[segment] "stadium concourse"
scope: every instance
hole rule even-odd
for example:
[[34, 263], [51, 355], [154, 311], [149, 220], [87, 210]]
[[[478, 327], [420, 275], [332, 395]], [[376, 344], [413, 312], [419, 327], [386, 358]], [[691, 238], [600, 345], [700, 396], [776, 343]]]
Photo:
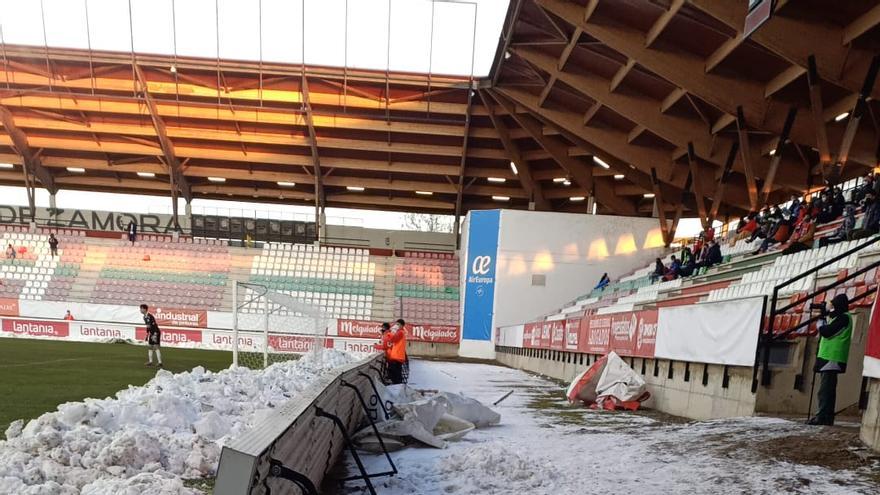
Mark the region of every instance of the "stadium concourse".
[[[670, 493], [879, 493], [880, 433], [880, 97], [880, 8], [875, 1], [582, 0], [291, 2], [237, 0], [85, 2], [0, 2], [0, 254], [0, 423], [9, 423], [0, 446], [0, 494], [171, 494], [363, 493], [576, 493], [618, 490]], [[643, 399], [636, 411], [597, 411], [565, 398], [564, 385], [611, 358]], [[406, 343], [410, 384], [387, 391], [383, 322], [407, 321], [391, 338], [395, 363]], [[422, 231], [357, 227], [332, 215], [376, 215], [410, 214]], [[454, 411], [471, 397], [497, 409], [502, 421], [474, 428]], [[400, 450], [389, 455], [357, 454], [351, 435], [382, 451], [380, 427]], [[427, 412], [460, 428], [450, 432], [425, 426]], [[162, 198], [168, 211], [133, 205], [147, 196]]]

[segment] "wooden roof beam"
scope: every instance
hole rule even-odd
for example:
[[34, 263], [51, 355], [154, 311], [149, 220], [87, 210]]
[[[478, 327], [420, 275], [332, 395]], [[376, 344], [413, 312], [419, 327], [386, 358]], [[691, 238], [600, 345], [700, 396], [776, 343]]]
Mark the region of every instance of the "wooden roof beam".
[[710, 225], [716, 219], [726, 191], [734, 161], [735, 161], [739, 145], [737, 141], [732, 141], [730, 149], [727, 155], [727, 159], [721, 176], [718, 181], [713, 196], [712, 204], [709, 211], [709, 219]]
[[37, 178], [45, 189], [47, 189], [51, 194], [55, 194], [58, 189], [55, 182], [55, 179], [51, 173], [42, 163], [40, 156], [32, 150], [28, 137], [15, 123], [15, 119], [10, 111], [7, 107], [0, 105], [0, 122], [6, 130], [11, 144], [22, 160], [25, 172]]
[[[175, 151], [174, 146], [167, 134], [165, 124], [158, 111], [155, 102], [147, 89], [148, 83], [140, 66], [134, 65], [135, 70], [142, 95], [152, 121], [160, 147], [171, 177], [172, 187], [175, 199], [177, 191], [181, 193], [189, 204], [192, 200], [192, 195], [190, 187], [187, 180], [181, 172], [180, 162], [177, 157]], [[176, 210], [176, 200], [172, 203]]]
[[657, 19], [649, 30], [646, 36], [645, 45], [646, 48], [650, 47], [653, 43], [662, 33], [669, 23], [682, 7], [685, 3], [684, 0], [673, 0], [668, 9]]
[[530, 201], [534, 202], [537, 209], [542, 210], [546, 210], [550, 209], [550, 204], [543, 198], [541, 186], [533, 179], [530, 166], [527, 161], [522, 158], [521, 152], [518, 146], [509, 136], [508, 129], [498, 116], [495, 115], [494, 106], [489, 103], [485, 90], [480, 90], [480, 96], [483, 104], [486, 109], [488, 114], [509, 157], [510, 161], [516, 165], [520, 182], [527, 195], [530, 197]]
[[303, 96], [303, 102], [305, 113], [305, 118], [308, 130], [309, 138], [309, 143], [313, 167], [314, 187], [316, 215], [316, 220], [319, 224], [323, 221], [321, 217], [324, 211], [324, 193], [322, 181], [323, 177], [320, 160], [317, 137], [313, 123], [312, 108], [311, 108], [308, 78], [303, 74], [301, 85]]
[[708, 214], [704, 200], [704, 195], [702, 187], [702, 181], [697, 179], [701, 176], [698, 167], [696, 154], [692, 143], [688, 143], [687, 152], [688, 161], [690, 174], [695, 178], [692, 182], [693, 191], [701, 224], [704, 229], [708, 229], [711, 225], [708, 219]]
[[857, 38], [876, 26], [880, 23], [880, 3], [847, 25], [843, 30], [843, 45], [848, 45]]
[[629, 58], [623, 66], [621, 66], [611, 79], [609, 86], [609, 91], [613, 93], [616, 89], [629, 73], [633, 69], [636, 64], [636, 59]]

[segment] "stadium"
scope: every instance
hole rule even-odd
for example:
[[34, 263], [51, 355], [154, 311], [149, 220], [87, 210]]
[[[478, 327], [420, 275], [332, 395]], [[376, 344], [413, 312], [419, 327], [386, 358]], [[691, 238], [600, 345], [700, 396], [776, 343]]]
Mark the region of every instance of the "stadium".
[[619, 490], [653, 493], [879, 493], [880, 452], [880, 213], [880, 7], [875, 0], [153, 0], [27, 0], [0, 4], [0, 395], [0, 494], [411, 494], [602, 493]]

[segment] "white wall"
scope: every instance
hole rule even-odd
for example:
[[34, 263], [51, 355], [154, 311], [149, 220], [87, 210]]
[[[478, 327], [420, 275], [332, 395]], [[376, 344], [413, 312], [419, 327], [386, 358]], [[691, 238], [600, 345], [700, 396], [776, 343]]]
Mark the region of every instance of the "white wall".
[[[662, 239], [657, 218], [647, 218], [503, 210], [501, 216], [495, 294], [495, 327], [519, 324], [559, 308], [564, 303], [591, 291], [603, 273], [607, 272], [612, 280], [645, 266], [663, 252]], [[546, 287], [531, 286], [533, 274], [546, 274]]]

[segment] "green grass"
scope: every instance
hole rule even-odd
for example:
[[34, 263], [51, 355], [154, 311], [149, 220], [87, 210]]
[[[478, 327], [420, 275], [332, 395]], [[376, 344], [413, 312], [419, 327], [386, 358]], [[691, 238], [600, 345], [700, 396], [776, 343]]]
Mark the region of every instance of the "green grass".
[[[70, 401], [80, 401], [86, 398], [102, 398], [110, 396], [130, 385], [142, 385], [155, 376], [156, 369], [143, 366], [147, 357], [146, 347], [124, 344], [57, 342], [41, 340], [0, 338], [0, 438], [5, 438], [4, 432], [10, 423], [17, 419], [32, 419], [46, 412], [55, 410], [58, 405]], [[215, 371], [227, 368], [232, 360], [232, 352], [168, 348], [163, 348], [162, 353], [165, 369], [174, 372], [186, 371], [198, 366]]]

